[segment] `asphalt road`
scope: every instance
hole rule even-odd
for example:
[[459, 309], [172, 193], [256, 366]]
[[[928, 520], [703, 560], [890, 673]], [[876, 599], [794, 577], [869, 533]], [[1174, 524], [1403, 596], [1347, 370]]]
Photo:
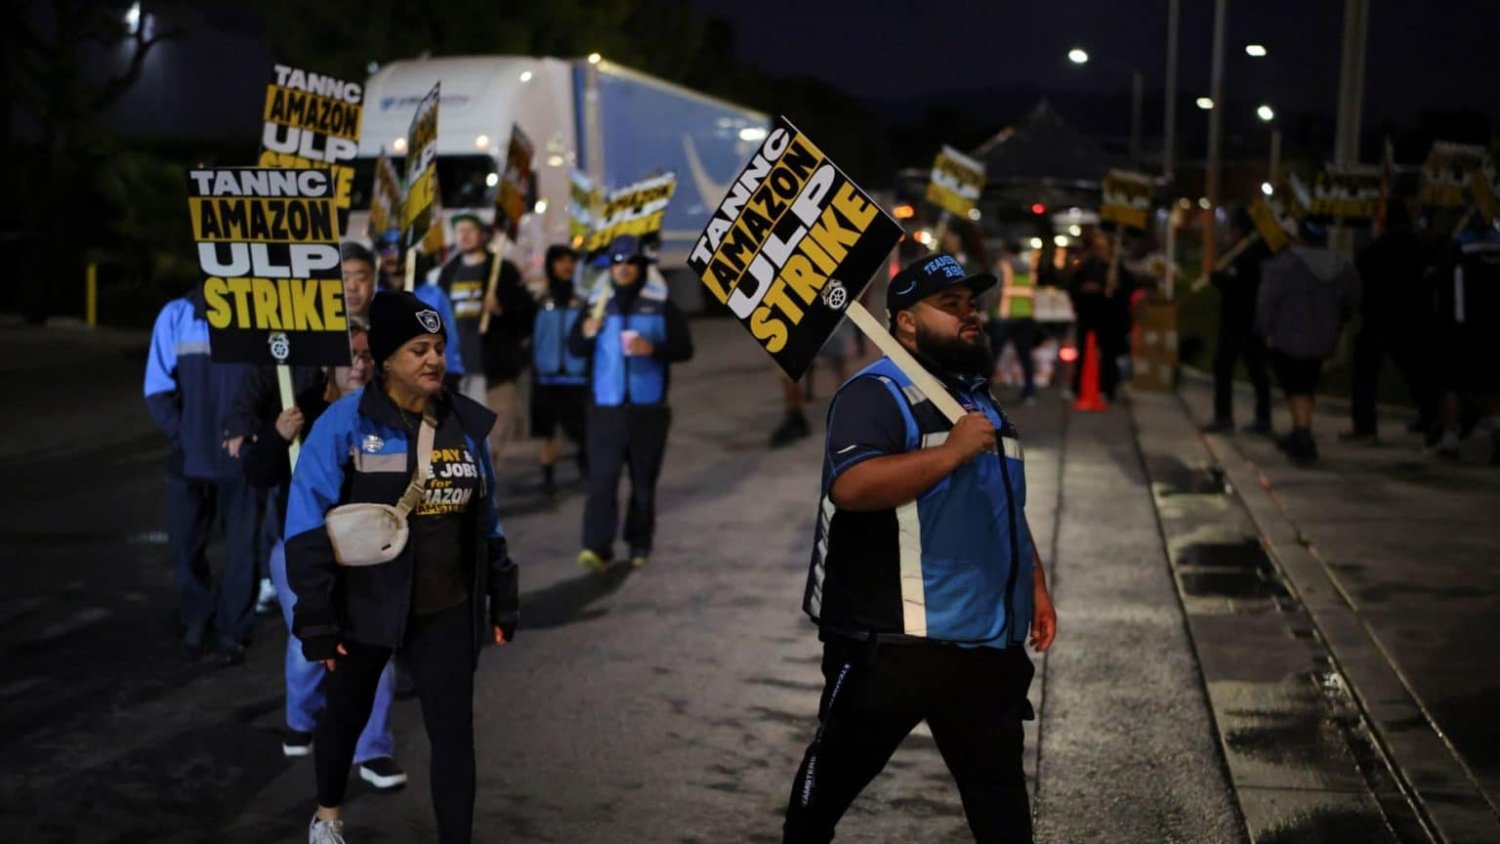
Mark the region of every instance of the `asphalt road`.
[[[820, 463], [822, 402], [812, 408], [815, 436], [787, 449], [768, 451], [764, 440], [779, 418], [779, 387], [770, 365], [732, 323], [697, 322], [698, 358], [674, 378], [675, 423], [661, 491], [658, 550], [649, 568], [600, 578], [574, 565], [582, 498], [574, 491], [549, 508], [538, 501], [530, 446], [519, 446], [502, 464], [502, 513], [523, 573], [523, 627], [514, 645], [482, 657], [476, 700], [480, 786], [475, 837], [480, 841], [776, 841], [794, 769], [816, 725], [819, 644], [800, 610]], [[176, 650], [174, 595], [164, 546], [161, 467], [166, 453], [139, 400], [141, 340], [0, 332], [0, 352], [27, 348], [35, 362], [6, 374], [23, 385], [23, 410], [38, 447], [12, 441], [3, 447], [11, 468], [0, 508], [0, 750], [0, 818], [7, 841], [299, 841], [312, 807], [312, 765], [280, 756], [282, 630], [279, 618], [261, 621], [248, 663], [232, 670], [185, 663]], [[1240, 841], [1244, 836], [1154, 517], [1149, 489], [1123, 415], [1070, 420], [1060, 398], [1045, 395], [1041, 405], [1015, 410], [1027, 451], [1031, 520], [1057, 582], [1061, 632], [1031, 691], [1040, 716], [1027, 744], [1040, 841]], [[926, 732], [919, 728], [853, 808], [841, 828], [841, 841], [971, 841], [952, 782]], [[412, 775], [406, 790], [382, 796], [355, 784], [346, 809], [350, 842], [433, 840], [420, 714], [414, 701], [396, 704], [398, 755]]]

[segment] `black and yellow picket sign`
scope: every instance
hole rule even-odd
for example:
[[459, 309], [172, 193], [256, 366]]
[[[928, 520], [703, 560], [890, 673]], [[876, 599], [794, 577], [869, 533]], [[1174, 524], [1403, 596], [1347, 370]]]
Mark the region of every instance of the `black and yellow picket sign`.
[[376, 162], [372, 187], [368, 234], [371, 240], [378, 243], [382, 237], [389, 232], [400, 228], [399, 217], [402, 207], [401, 179], [392, 161], [382, 152]]
[[1285, 248], [1298, 236], [1295, 224], [1288, 228], [1288, 219], [1278, 211], [1267, 197], [1257, 196], [1249, 204], [1247, 211], [1254, 225], [1256, 233], [1272, 253], [1278, 252]]
[[496, 199], [494, 227], [512, 241], [517, 240], [519, 221], [529, 207], [529, 200], [532, 194], [534, 145], [518, 124], [514, 124], [508, 146], [505, 167], [500, 176]]
[[350, 208], [354, 174], [352, 160], [357, 156], [362, 116], [363, 87], [358, 84], [284, 65], [276, 64], [267, 90], [263, 111], [262, 149], [258, 162], [262, 168], [328, 168], [333, 174], [342, 230]]
[[1482, 166], [1487, 156], [1485, 147], [1440, 141], [1435, 141], [1423, 166], [1417, 202], [1423, 206], [1449, 208], [1464, 208], [1470, 203], [1469, 190], [1472, 185], [1472, 171]]
[[602, 200], [600, 192], [587, 175], [574, 169], [570, 176], [569, 228], [570, 241], [575, 249], [583, 246], [585, 239], [596, 223]]
[[784, 117], [779, 117], [759, 150], [735, 180], [691, 252], [688, 264], [716, 300], [724, 304], [791, 378], [799, 379], [852, 304], [857, 302], [902, 235], [901, 227]]
[[1380, 169], [1372, 167], [1351, 167], [1337, 168], [1330, 166], [1315, 175], [1307, 208], [1307, 217], [1320, 222], [1336, 222], [1355, 225], [1370, 225], [1379, 216], [1383, 186], [1383, 176]]
[[985, 183], [985, 169], [983, 164], [948, 146], [944, 146], [935, 158], [925, 196], [927, 201], [960, 218], [967, 219], [976, 207]]
[[[430, 254], [442, 248], [442, 235], [439, 223], [434, 220], [438, 196], [437, 151], [438, 115], [440, 86], [438, 82], [420, 102], [408, 130], [406, 168], [406, 182], [408, 186], [401, 217], [402, 240], [404, 248], [409, 252], [420, 246]], [[437, 228], [436, 249], [432, 233]]]
[[1148, 227], [1150, 207], [1155, 193], [1155, 184], [1150, 176], [1130, 171], [1110, 169], [1102, 181], [1100, 215], [1101, 222], [1113, 224], [1138, 231], [1146, 231]]
[[583, 248], [590, 262], [602, 257], [616, 238], [627, 236], [636, 237], [644, 246], [658, 241], [664, 222], [664, 215], [676, 188], [676, 174], [667, 173], [645, 179], [618, 189], [608, 194], [598, 215], [598, 223], [588, 235]]
[[200, 266], [213, 361], [227, 363], [314, 365], [349, 365], [350, 353], [340, 263], [336, 178], [328, 169], [227, 168], [190, 170], [188, 174], [189, 209]]

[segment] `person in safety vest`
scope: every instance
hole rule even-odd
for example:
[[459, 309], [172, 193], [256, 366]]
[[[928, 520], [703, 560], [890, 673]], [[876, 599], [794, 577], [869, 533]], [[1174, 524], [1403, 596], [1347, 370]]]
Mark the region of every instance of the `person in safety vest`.
[[1037, 323], [1034, 318], [1035, 282], [1030, 262], [1019, 259], [1018, 248], [1014, 243], [1005, 242], [999, 264], [1001, 288], [988, 324], [993, 351], [998, 358], [1006, 342], [1012, 343], [1023, 374], [1022, 399], [1028, 404], [1034, 404], [1036, 395], [1034, 351], [1039, 340]]
[[587, 415], [589, 478], [579, 564], [599, 572], [613, 559], [613, 545], [618, 525], [618, 488], [621, 472], [628, 467], [631, 493], [622, 533], [633, 566], [645, 566], [653, 546], [655, 490], [664, 454], [671, 415], [667, 402], [670, 364], [690, 360], [693, 348], [686, 320], [668, 297], [667, 287], [659, 278], [647, 279], [650, 263], [636, 238], [620, 237], [610, 249], [610, 284], [592, 294], [589, 315], [576, 322], [568, 340], [571, 352], [590, 361], [589, 406]]
[[822, 491], [804, 609], [820, 627], [825, 685], [820, 704], [820, 726], [795, 777], [783, 828], [785, 842], [828, 842], [845, 810], [913, 728], [925, 720], [958, 786], [971, 830], [979, 841], [1031, 841], [1031, 817], [1022, 763], [1023, 721], [1034, 717], [1026, 695], [1034, 670], [1023, 645], [1047, 651], [1055, 635], [1056, 617], [1025, 512], [1026, 486], [1017, 432], [989, 391], [991, 356], [973, 300], [997, 282], [992, 274], [969, 275], [951, 255], [936, 253], [909, 264], [892, 279], [886, 293], [890, 331], [968, 412], [954, 425], [897, 365], [883, 357], [841, 386], [829, 410]]
[[547, 289], [538, 305], [533, 331], [533, 384], [531, 392], [530, 432], [533, 437], [544, 440], [541, 456], [544, 493], [550, 497], [556, 493], [555, 471], [558, 449], [558, 428], [578, 447], [576, 459], [582, 477], [587, 478], [587, 451], [585, 439], [585, 418], [588, 360], [570, 351], [568, 341], [574, 326], [585, 314], [585, 302], [576, 291], [573, 277], [577, 266], [577, 255], [567, 245], [554, 245], [548, 248], [545, 259]]

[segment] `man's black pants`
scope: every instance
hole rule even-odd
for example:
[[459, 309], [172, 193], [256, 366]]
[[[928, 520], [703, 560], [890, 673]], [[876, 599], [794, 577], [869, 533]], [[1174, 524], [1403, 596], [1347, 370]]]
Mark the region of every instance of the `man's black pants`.
[[826, 681], [820, 705], [820, 727], [796, 775], [785, 820], [784, 843], [831, 842], [837, 822], [861, 790], [880, 772], [896, 748], [919, 722], [926, 721], [945, 763], [956, 781], [971, 831], [980, 842], [1032, 842], [1030, 807], [1022, 761], [1024, 743], [1022, 721], [1033, 716], [1026, 695], [1035, 669], [1022, 648], [969, 648], [932, 644], [873, 644], [827, 635], [821, 667]]
[[[430, 616], [410, 620], [402, 650], [414, 678], [431, 749], [430, 764], [431, 793], [441, 842], [451, 844], [471, 841], [476, 779], [473, 724], [474, 652], [475, 643], [471, 605], [467, 602]], [[343, 803], [357, 740], [370, 716], [380, 675], [393, 654], [390, 648], [345, 641], [348, 656], [340, 656], [324, 681], [326, 704], [315, 731], [315, 765], [318, 805], [335, 808]]]
[[1388, 356], [1393, 360], [1405, 379], [1423, 421], [1431, 424], [1438, 416], [1436, 397], [1428, 395], [1420, 369], [1412, 354], [1414, 329], [1407, 326], [1394, 326], [1367, 316], [1355, 339], [1353, 347], [1353, 374], [1351, 394], [1351, 418], [1354, 430], [1362, 434], [1377, 435], [1377, 397], [1383, 360]]
[[[201, 644], [211, 625], [220, 640], [246, 643], [250, 638], [256, 592], [257, 564], [257, 494], [242, 477], [218, 480], [190, 479], [169, 470], [166, 481], [167, 518], [169, 546], [179, 593], [181, 619], [187, 639]], [[206, 553], [215, 519], [223, 523], [225, 567], [215, 586]]]
[[618, 489], [622, 470], [628, 468], [631, 491], [622, 535], [630, 552], [649, 553], [652, 548], [655, 522], [655, 496], [671, 420], [670, 408], [658, 405], [642, 406], [626, 405], [610, 407], [592, 406], [588, 410], [587, 431], [589, 465], [588, 495], [585, 507], [582, 545], [607, 559], [612, 556], [614, 538], [618, 529]]
[[1216, 420], [1233, 420], [1233, 378], [1237, 360], [1242, 357], [1254, 390], [1254, 417], [1257, 422], [1269, 423], [1271, 414], [1270, 389], [1267, 367], [1267, 351], [1264, 340], [1255, 334], [1250, 324], [1221, 311], [1219, 333], [1214, 361], [1214, 415]]

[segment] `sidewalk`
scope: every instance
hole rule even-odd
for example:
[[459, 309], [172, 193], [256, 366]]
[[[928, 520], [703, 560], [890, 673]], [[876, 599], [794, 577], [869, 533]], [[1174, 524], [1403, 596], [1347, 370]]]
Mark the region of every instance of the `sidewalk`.
[[[1215, 654], [1269, 631], [1285, 635], [1265, 639], [1251, 661], [1265, 668], [1281, 662], [1283, 674], [1258, 678], [1290, 691], [1282, 725], [1299, 723], [1291, 713], [1326, 712], [1324, 722], [1301, 742], [1284, 740], [1283, 753], [1300, 744], [1322, 749], [1316, 782], [1288, 782], [1285, 766], [1259, 770], [1280, 778], [1282, 810], [1296, 800], [1339, 829], [1385, 828], [1359, 840], [1498, 841], [1500, 832], [1496, 803], [1500, 790], [1500, 654], [1491, 643], [1500, 626], [1500, 472], [1477, 464], [1488, 456], [1482, 442], [1467, 444], [1464, 464], [1443, 464], [1420, 452], [1418, 438], [1402, 433], [1404, 419], [1382, 419], [1383, 447], [1338, 444], [1334, 434], [1348, 423], [1338, 406], [1321, 411], [1315, 425], [1324, 460], [1306, 470], [1291, 466], [1268, 439], [1249, 436], [1198, 436], [1196, 427], [1210, 417], [1209, 385], [1188, 382], [1177, 396], [1139, 395], [1132, 409], [1149, 464], [1226, 488], [1228, 504], [1157, 501], [1170, 537], [1173, 513], [1194, 516], [1200, 535], [1182, 543], [1174, 559], [1211, 689], [1215, 684]], [[1263, 787], [1235, 742], [1236, 716], [1215, 700], [1215, 712], [1253, 838], [1259, 838], [1246, 786]], [[1234, 627], [1214, 637], [1194, 612], [1194, 601], [1217, 602]], [[1274, 611], [1257, 616], [1243, 610], [1257, 601]], [[1284, 812], [1268, 817], [1267, 835]], [[1281, 413], [1275, 422], [1283, 431], [1289, 422]]]

